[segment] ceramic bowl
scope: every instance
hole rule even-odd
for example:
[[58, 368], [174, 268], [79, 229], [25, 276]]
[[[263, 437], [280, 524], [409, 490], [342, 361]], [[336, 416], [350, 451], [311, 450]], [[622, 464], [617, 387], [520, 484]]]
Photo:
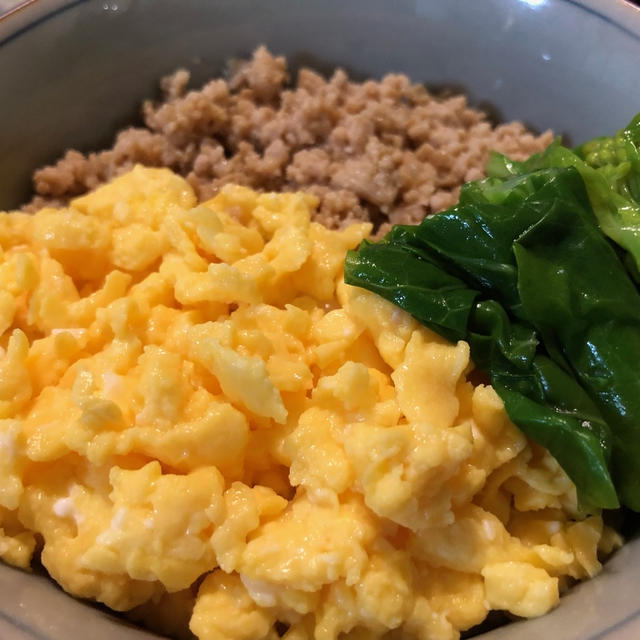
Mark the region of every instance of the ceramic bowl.
[[[29, 176], [35, 167], [52, 161], [68, 147], [90, 150], [109, 146], [116, 130], [136, 121], [140, 101], [156, 93], [158, 78], [180, 66], [191, 68], [194, 85], [221, 73], [228, 58], [248, 56], [259, 43], [288, 57], [293, 68], [304, 63], [325, 72], [341, 65], [355, 78], [378, 77], [388, 71], [401, 72], [431, 87], [452, 87], [466, 92], [474, 105], [489, 108], [498, 119], [518, 119], [537, 131], [549, 128], [575, 142], [617, 129], [640, 110], [640, 9], [620, 0], [274, 0], [29, 0], [0, 20], [0, 209], [16, 206], [29, 197]], [[640, 573], [640, 541], [632, 537], [598, 577], [571, 590], [552, 613], [538, 619], [514, 623], [484, 634], [482, 639], [633, 640], [640, 638], [640, 601], [636, 590]], [[0, 566], [0, 637], [4, 640], [67, 640], [76, 638], [138, 640], [155, 636], [136, 629], [96, 607], [73, 600], [45, 578]]]

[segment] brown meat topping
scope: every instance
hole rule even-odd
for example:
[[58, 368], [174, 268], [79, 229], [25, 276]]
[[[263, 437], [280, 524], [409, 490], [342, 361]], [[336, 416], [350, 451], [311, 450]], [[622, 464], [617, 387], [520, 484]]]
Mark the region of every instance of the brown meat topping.
[[84, 155], [71, 149], [55, 164], [34, 172], [35, 199], [27, 206], [32, 210], [47, 204], [59, 205], [130, 169], [136, 162], [149, 166], [166, 166], [186, 177], [201, 199], [212, 197], [223, 184], [234, 182], [262, 190], [308, 190], [317, 195], [321, 202], [315, 219], [334, 229], [354, 220], [370, 220], [384, 228], [393, 223], [413, 223], [456, 202], [461, 183], [481, 177], [491, 149], [522, 159], [548, 145], [552, 138], [550, 131], [536, 137], [517, 122], [492, 127], [482, 112], [468, 107], [465, 96], [438, 98], [403, 75], [389, 74], [380, 81], [351, 82], [342, 70], [337, 70], [329, 80], [306, 68], [298, 72], [296, 84], [290, 87], [284, 58], [273, 56], [261, 46], [250, 61], [240, 65], [229, 80], [214, 79], [195, 92], [186, 90], [190, 74], [182, 69], [161, 81], [164, 99], [160, 104], [148, 102], [143, 105], [145, 128], [130, 128], [118, 133], [112, 149]]

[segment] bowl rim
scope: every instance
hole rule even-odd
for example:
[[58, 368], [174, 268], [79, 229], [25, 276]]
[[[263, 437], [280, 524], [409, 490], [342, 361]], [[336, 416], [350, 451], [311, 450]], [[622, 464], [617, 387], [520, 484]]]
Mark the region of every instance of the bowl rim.
[[[58, 13], [91, 0], [23, 0], [5, 13], [0, 15], [0, 48], [22, 33], [34, 27]], [[605, 4], [600, 0], [514, 0], [535, 9], [551, 1], [576, 6], [614, 26], [630, 36], [640, 40], [640, 4], [635, 4], [633, 0], [610, 0]], [[119, 0], [103, 0], [103, 8], [117, 10]]]

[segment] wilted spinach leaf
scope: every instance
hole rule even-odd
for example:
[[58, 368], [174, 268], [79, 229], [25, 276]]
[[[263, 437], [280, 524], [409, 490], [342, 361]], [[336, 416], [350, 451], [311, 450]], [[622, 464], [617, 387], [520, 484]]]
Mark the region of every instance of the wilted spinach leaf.
[[476, 365], [490, 375], [492, 384], [502, 398], [508, 415], [527, 435], [550, 451], [575, 483], [582, 503], [588, 507], [612, 508], [618, 505], [614, 483], [623, 504], [640, 511], [640, 377], [636, 373], [640, 355], [640, 296], [614, 248], [600, 232], [580, 173], [572, 167], [551, 167], [518, 174], [514, 172], [465, 185], [457, 205], [414, 226], [395, 227], [379, 244], [366, 243], [346, 257], [344, 281], [378, 292], [448, 339], [467, 339]]

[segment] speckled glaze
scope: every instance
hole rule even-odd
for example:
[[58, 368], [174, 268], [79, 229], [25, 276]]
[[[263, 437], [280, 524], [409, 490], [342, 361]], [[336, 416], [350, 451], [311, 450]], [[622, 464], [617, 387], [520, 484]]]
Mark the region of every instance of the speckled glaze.
[[[29, 196], [29, 174], [38, 166], [53, 160], [69, 146], [86, 150], [108, 146], [116, 130], [135, 121], [139, 103], [156, 92], [158, 78], [182, 65], [191, 68], [194, 85], [222, 72], [228, 58], [248, 55], [258, 44], [265, 43], [273, 52], [287, 55], [293, 67], [309, 64], [324, 72], [341, 65], [355, 78], [378, 77], [389, 71], [402, 72], [430, 86], [449, 86], [467, 92], [473, 105], [486, 107], [499, 119], [519, 119], [538, 131], [550, 128], [574, 142], [615, 130], [640, 110], [640, 10], [622, 0], [254, 0], [76, 0], [27, 0], [0, 19], [0, 209], [16, 206]], [[515, 623], [482, 635], [483, 640], [636, 640], [640, 638], [640, 539], [632, 539], [606, 565], [602, 575], [569, 591], [556, 610], [543, 618]], [[97, 608], [72, 600], [43, 576], [31, 575], [0, 565], [0, 640], [34, 640], [139, 640], [156, 637], [138, 630]]]

